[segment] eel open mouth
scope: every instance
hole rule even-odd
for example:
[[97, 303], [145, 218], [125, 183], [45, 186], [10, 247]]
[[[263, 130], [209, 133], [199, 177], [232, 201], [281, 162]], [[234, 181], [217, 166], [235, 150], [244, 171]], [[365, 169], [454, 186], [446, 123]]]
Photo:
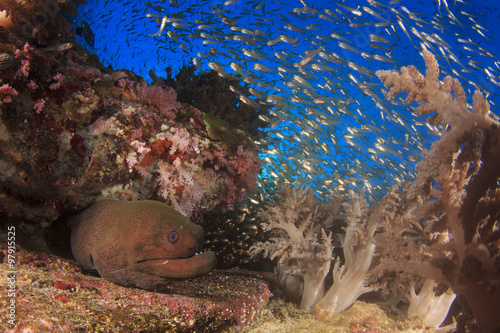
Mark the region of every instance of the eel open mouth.
[[209, 251], [198, 254], [194, 254], [193, 256], [185, 258], [164, 258], [144, 259], [136, 262], [134, 266], [136, 271], [142, 272], [160, 277], [169, 278], [187, 278], [199, 276], [207, 274], [215, 268], [217, 260], [214, 252]]

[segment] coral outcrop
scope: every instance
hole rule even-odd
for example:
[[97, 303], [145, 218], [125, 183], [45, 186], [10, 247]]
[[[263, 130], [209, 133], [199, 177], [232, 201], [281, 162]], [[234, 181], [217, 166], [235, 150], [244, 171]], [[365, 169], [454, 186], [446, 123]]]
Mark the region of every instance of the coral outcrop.
[[[235, 270], [213, 273], [200, 279], [176, 280], [157, 293], [119, 287], [103, 279], [83, 274], [75, 261], [33, 251], [32, 248], [56, 250], [62, 254], [69, 243], [66, 224], [68, 219], [100, 199], [140, 200], [145, 199], [165, 202], [187, 217], [201, 224], [205, 213], [224, 212], [236, 205], [255, 184], [261, 164], [255, 143], [246, 133], [214, 115], [205, 113], [189, 104], [179, 102], [175, 90], [160, 82], [149, 84], [129, 71], [104, 68], [95, 57], [74, 43], [69, 23], [61, 16], [75, 9], [70, 1], [9, 1], [0, 4], [0, 48], [0, 229], [15, 230], [16, 246], [5, 248], [7, 243], [2, 234], [1, 270], [4, 289], [14, 287], [13, 296], [2, 295], [0, 303], [6, 305], [15, 301], [16, 325], [10, 325], [3, 316], [0, 325], [18, 332], [27, 330], [44, 331], [62, 330], [69, 331], [123, 330], [128, 331], [217, 331], [240, 328], [257, 317], [269, 298], [268, 284], [251, 273]], [[29, 250], [22, 249], [19, 244], [30, 246]], [[8, 276], [15, 268], [15, 279]], [[37, 17], [49, 21], [34, 22]]]
[[[0, 27], [0, 44], [8, 45], [13, 64], [0, 72], [0, 138], [1, 142], [0, 153], [0, 210], [5, 217], [48, 223], [66, 214], [71, 215], [99, 199], [110, 198], [126, 200], [151, 199], [162, 201], [172, 206], [188, 218], [216, 207], [223, 211], [230, 207], [242, 197], [247, 189], [255, 187], [261, 163], [254, 143], [245, 134], [187, 104], [179, 103], [172, 88], [159, 84], [150, 85], [130, 72], [106, 70], [95, 61], [94, 57], [73, 44], [39, 48], [23, 41], [15, 35]], [[221, 140], [221, 136], [232, 137], [231, 141]]]

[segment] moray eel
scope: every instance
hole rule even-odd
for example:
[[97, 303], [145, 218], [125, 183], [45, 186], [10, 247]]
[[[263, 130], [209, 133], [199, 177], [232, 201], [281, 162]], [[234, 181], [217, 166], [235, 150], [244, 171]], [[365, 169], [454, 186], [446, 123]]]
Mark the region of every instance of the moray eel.
[[147, 200], [136, 201], [101, 200], [70, 221], [71, 232], [71, 246], [74, 257], [83, 268], [90, 271], [96, 271], [104, 278], [118, 285], [134, 287], [150, 290], [156, 290], [167, 284], [170, 279], [177, 279], [195, 277], [209, 273], [216, 266], [216, 255], [210, 251], [200, 254], [204, 237], [203, 229], [185, 218], [171, 207], [160, 202]]

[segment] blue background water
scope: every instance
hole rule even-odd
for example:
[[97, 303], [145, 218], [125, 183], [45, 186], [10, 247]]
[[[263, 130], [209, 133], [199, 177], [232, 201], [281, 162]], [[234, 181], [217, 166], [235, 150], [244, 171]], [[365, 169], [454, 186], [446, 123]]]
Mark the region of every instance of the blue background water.
[[[152, 1], [149, 7], [145, 2], [89, 0], [87, 5], [81, 6], [73, 24], [78, 27], [84, 19], [95, 33], [94, 48], [89, 46], [81, 36], [78, 42], [97, 54], [103, 63], [117, 69], [129, 69], [151, 82], [148, 71], [153, 70], [158, 77], [166, 77], [165, 68], [170, 65], [174, 71], [198, 58], [204, 71], [211, 70], [207, 63], [214, 61], [221, 64], [228, 73], [236, 75], [228, 64], [237, 63], [266, 87], [251, 86], [268, 95], [283, 96], [289, 103], [275, 108], [280, 116], [268, 130], [269, 138], [260, 143], [261, 157], [268, 162], [261, 175], [261, 187], [264, 192], [279, 184], [311, 185], [320, 196], [339, 190], [364, 186], [378, 199], [393, 183], [405, 179], [411, 179], [422, 149], [429, 146], [436, 139], [434, 129], [426, 125], [425, 121], [411, 114], [403, 103], [392, 105], [384, 101], [379, 80], [371, 74], [366, 75], [355, 68], [356, 64], [374, 71], [381, 69], [397, 69], [404, 65], [414, 64], [422, 73], [425, 68], [420, 53], [420, 40], [412, 30], [441, 37], [449, 47], [440, 42], [432, 44], [443, 73], [459, 77], [470, 98], [472, 90], [479, 88], [487, 94], [494, 113], [498, 114], [499, 97], [499, 74], [500, 40], [497, 33], [500, 20], [500, 4], [494, 0], [447, 1], [447, 5], [457, 20], [450, 19], [444, 1], [421, 0], [381, 1], [383, 11], [363, 0], [331, 1], [308, 1], [307, 5], [319, 11], [313, 14], [296, 14], [293, 8], [304, 8], [300, 1], [240, 1], [225, 6], [223, 0], [203, 1]], [[305, 66], [311, 75], [306, 78], [311, 87], [300, 87], [291, 74], [275, 70], [279, 65], [294, 69], [306, 50], [316, 50], [320, 47], [345, 59], [345, 64], [334, 64], [317, 56]], [[250, 35], [233, 30], [221, 20], [221, 15], [236, 21], [239, 27], [263, 31], [254, 46], [222, 36]], [[147, 13], [181, 18], [179, 23], [187, 26], [177, 28], [168, 23], [164, 32], [159, 37], [150, 37], [160, 29], [155, 19], [146, 17]], [[268, 46], [263, 40], [277, 39], [281, 33], [300, 40], [293, 44], [281, 42]], [[370, 45], [370, 35], [383, 36], [390, 44], [379, 43], [380, 48]], [[313, 63], [330, 65], [335, 71], [316, 71], [309, 68]], [[317, 16], [328, 8], [340, 19], [326, 20]], [[266, 57], [257, 59], [246, 56], [244, 50], [261, 52]], [[252, 67], [256, 62], [271, 68], [272, 72], [258, 71]], [[360, 24], [364, 22], [385, 22], [393, 23], [386, 27]], [[377, 61], [367, 56], [377, 54], [389, 58], [390, 62]], [[366, 6], [383, 16], [383, 20], [369, 14], [362, 6]], [[418, 20], [409, 19], [404, 9], [417, 14]], [[364, 94], [359, 84], [366, 84], [372, 96]], [[198, 29], [202, 21], [217, 28]], [[202, 41], [218, 39], [220, 43], [204, 45]], [[353, 51], [340, 47], [339, 42], [353, 46]], [[457, 61], [443, 55], [452, 51]], [[159, 5], [163, 8], [160, 12], [150, 7]], [[331, 37], [332, 32], [347, 40]], [[360, 10], [353, 13], [345, 5]], [[285, 28], [286, 24], [293, 24], [292, 30]], [[276, 58], [275, 52], [280, 52], [282, 58]], [[176, 35], [167, 36], [168, 29]], [[470, 39], [471, 44], [458, 41]], [[207, 57], [197, 56], [198, 51]], [[266, 103], [264, 96], [259, 102]], [[201, 32], [209, 34], [200, 37]]]

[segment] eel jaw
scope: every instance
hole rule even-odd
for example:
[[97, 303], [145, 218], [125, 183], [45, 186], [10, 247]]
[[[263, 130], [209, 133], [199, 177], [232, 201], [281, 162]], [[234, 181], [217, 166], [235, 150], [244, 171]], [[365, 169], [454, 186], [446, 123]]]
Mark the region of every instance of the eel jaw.
[[207, 251], [200, 254], [196, 254], [190, 257], [177, 259], [173, 258], [166, 259], [162, 258], [154, 259], [146, 259], [135, 263], [134, 268], [135, 271], [152, 275], [164, 278], [188, 278], [195, 277], [207, 274], [215, 268], [217, 262], [215, 253], [211, 251]]

